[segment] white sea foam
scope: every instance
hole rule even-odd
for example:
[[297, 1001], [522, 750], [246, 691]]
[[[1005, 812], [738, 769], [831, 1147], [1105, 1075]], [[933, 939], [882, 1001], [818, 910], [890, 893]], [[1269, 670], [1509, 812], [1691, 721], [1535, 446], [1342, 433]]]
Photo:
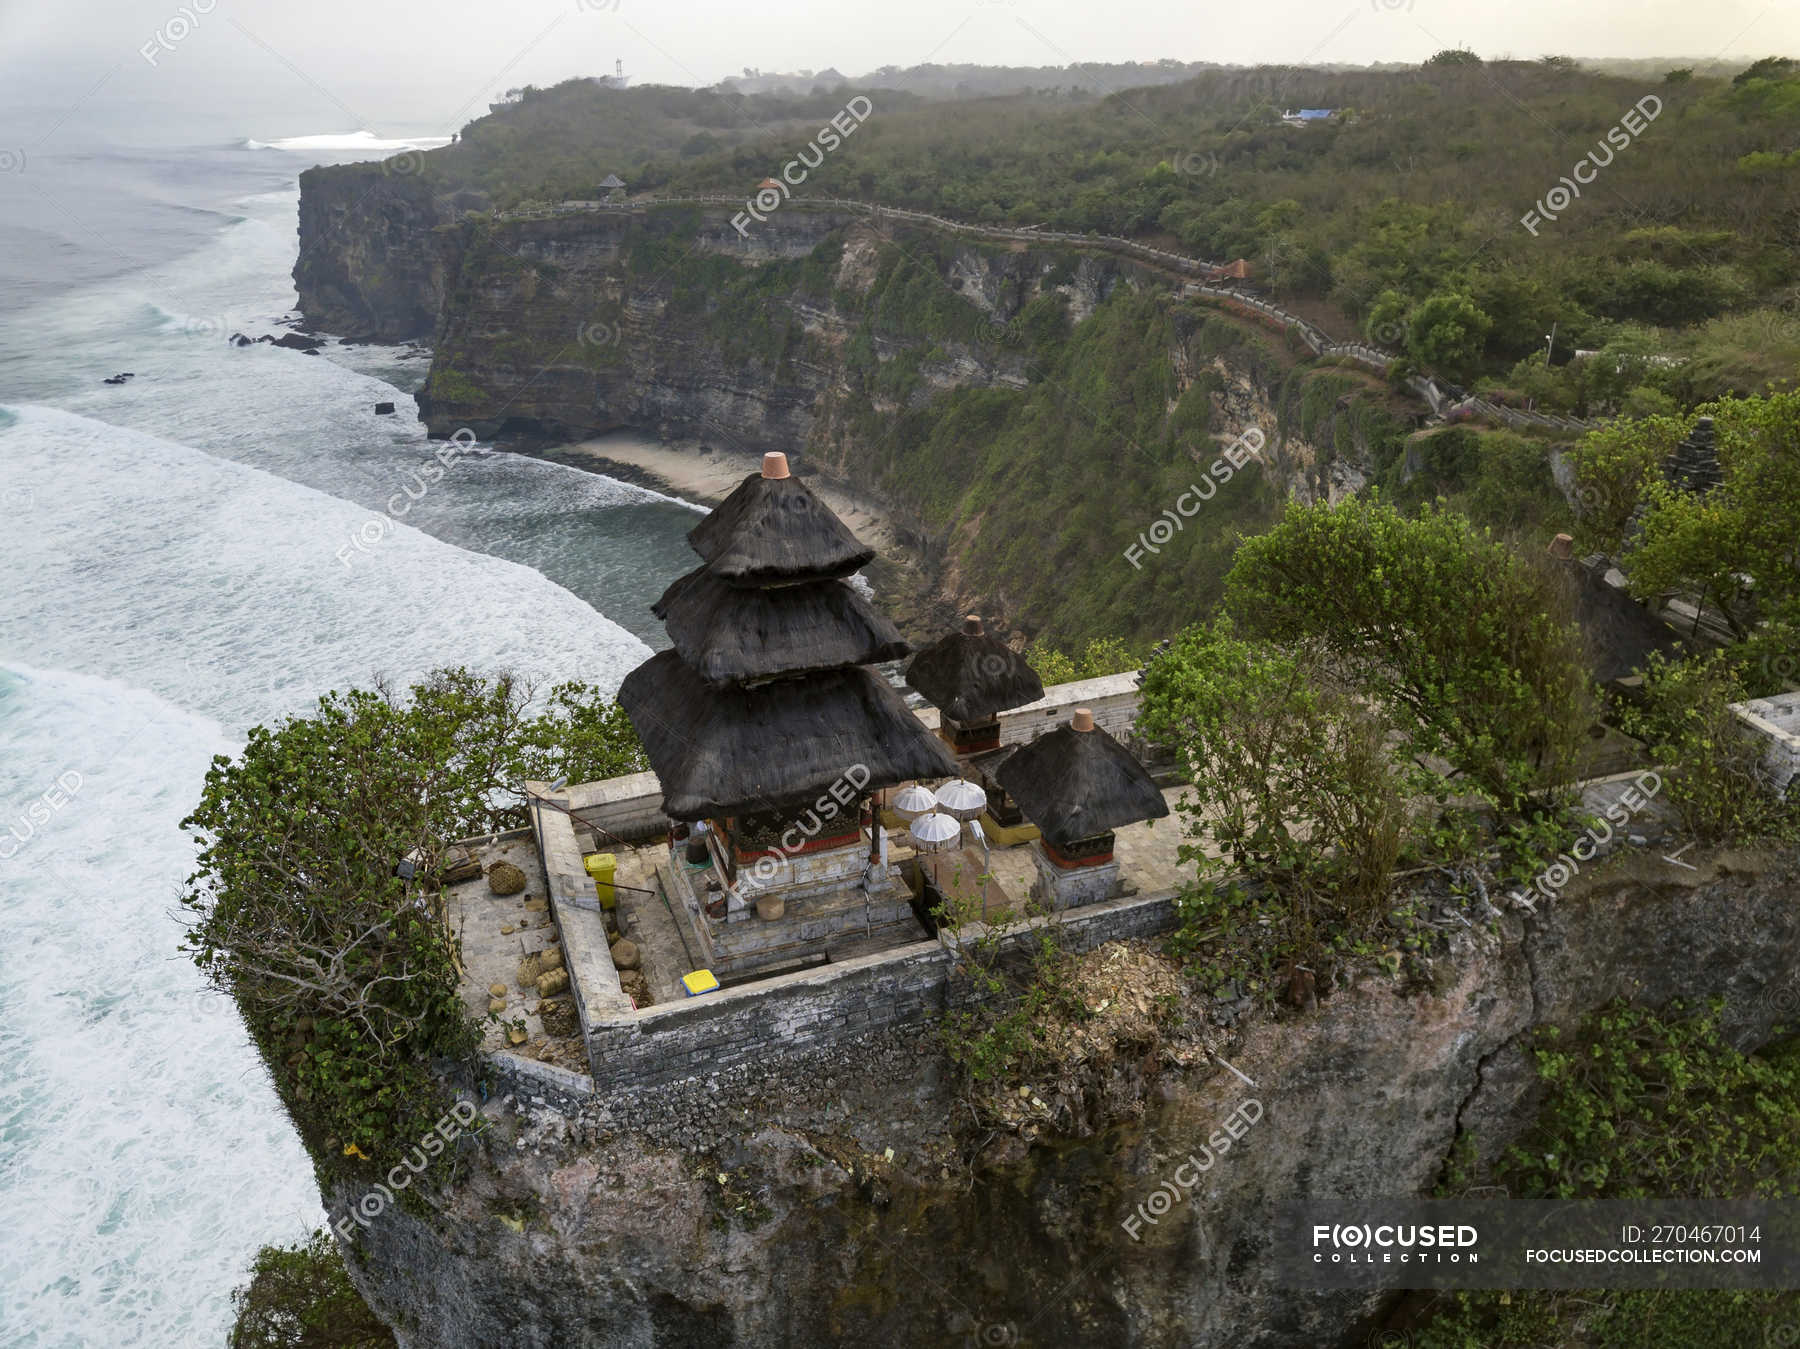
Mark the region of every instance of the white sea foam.
[[434, 149], [449, 143], [449, 136], [383, 138], [366, 129], [351, 133], [320, 134], [281, 138], [266, 142], [250, 139], [244, 140], [244, 148], [255, 150], [269, 149], [293, 151], [346, 151], [350, 152], [424, 150]]
[[542, 678], [581, 678], [611, 690], [650, 650], [575, 596], [528, 568], [446, 544], [390, 519], [364, 549], [351, 540], [369, 537], [370, 513], [332, 496], [161, 438], [52, 409], [26, 406], [0, 434], [9, 490], [32, 502], [12, 547], [9, 585], [0, 589], [0, 657], [99, 674], [144, 687], [235, 729], [301, 706], [327, 688], [366, 683], [377, 672], [402, 680], [448, 664], [510, 669]]
[[229, 1294], [258, 1245], [296, 1240], [322, 1217], [310, 1170], [230, 1002], [206, 988], [198, 970], [180, 956], [176, 896], [194, 854], [178, 828], [212, 755], [233, 748], [220, 726], [124, 683], [7, 662], [0, 667], [0, 843], [0, 996], [7, 1049], [0, 1062], [0, 1280], [5, 1292], [6, 1344], [49, 1347], [220, 1345], [229, 1321]]
[[[444, 663], [613, 686], [649, 649], [595, 608], [632, 613], [692, 562], [682, 541], [693, 515], [641, 489], [513, 454], [466, 455], [396, 523], [383, 506], [437, 450], [410, 416], [376, 416], [374, 402], [405, 400], [405, 365], [372, 349], [334, 359], [224, 341], [235, 329], [259, 336], [291, 308], [296, 193], [292, 187], [239, 200], [243, 215], [197, 253], [8, 315], [0, 343], [11, 403], [0, 414], [0, 830], [0, 1021], [8, 1051], [0, 1061], [0, 1341], [31, 1346], [221, 1344], [230, 1295], [259, 1244], [300, 1239], [320, 1218], [310, 1170], [234, 1014], [177, 952], [176, 894], [192, 863], [192, 843], [179, 832], [213, 753], [231, 753], [246, 728], [382, 673], [401, 683]], [[29, 806], [72, 771], [81, 789], [40, 825]], [[373, 522], [381, 537], [365, 550], [351, 542]], [[99, 378], [123, 369], [137, 378], [108, 387]]]

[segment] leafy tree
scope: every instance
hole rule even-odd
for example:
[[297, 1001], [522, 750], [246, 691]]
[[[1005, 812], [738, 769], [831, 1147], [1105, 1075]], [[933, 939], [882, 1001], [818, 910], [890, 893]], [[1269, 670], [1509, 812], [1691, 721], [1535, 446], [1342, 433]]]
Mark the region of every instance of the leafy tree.
[[1482, 59], [1473, 51], [1465, 48], [1446, 48], [1438, 51], [1428, 58], [1423, 64], [1428, 67], [1436, 66], [1482, 65]]
[[[384, 688], [324, 696], [311, 716], [253, 729], [238, 759], [214, 758], [198, 806], [184, 823], [201, 845], [183, 900], [195, 919], [183, 946], [216, 987], [233, 995], [299, 1130], [316, 1157], [375, 1150], [437, 1117], [445, 1106], [431, 1060], [466, 1057], [479, 1039], [458, 993], [454, 945], [434, 878], [451, 841], [516, 823], [525, 776], [615, 771], [641, 763], [628, 723], [590, 691], [559, 685], [546, 709], [531, 716], [531, 690], [511, 678], [485, 680], [460, 669], [439, 672], [400, 698]], [[411, 880], [400, 875], [405, 860], [416, 868]]]
[[1611, 554], [1620, 551], [1632, 518], [1663, 465], [1688, 430], [1683, 422], [1669, 417], [1648, 417], [1633, 421], [1616, 422], [1587, 433], [1569, 453], [1575, 476], [1575, 494], [1583, 544]]
[[[1792, 628], [1800, 624], [1800, 504], [1800, 392], [1707, 404], [1698, 411], [1714, 418], [1722, 483], [1704, 498], [1655, 479], [1648, 484], [1649, 508], [1638, 545], [1627, 555], [1626, 564], [1634, 591], [1645, 598], [1683, 592], [1714, 606], [1740, 636], [1748, 636], [1761, 619]], [[1645, 456], [1652, 451], [1656, 423], [1641, 442], [1632, 441], [1630, 427], [1619, 438]]]
[[1316, 639], [1353, 686], [1377, 700], [1403, 734], [1411, 754], [1439, 756], [1509, 813], [1518, 811], [1534, 786], [1561, 780], [1592, 717], [1582, 638], [1569, 616], [1569, 600], [1556, 578], [1448, 511], [1430, 507], [1411, 519], [1374, 495], [1337, 504], [1290, 505], [1279, 525], [1242, 545], [1227, 580], [1226, 609], [1249, 632], [1282, 642]]
[[1740, 87], [1757, 80], [1775, 80], [1786, 79], [1796, 71], [1800, 66], [1793, 58], [1782, 56], [1768, 56], [1755, 61], [1732, 79], [1733, 87]]
[[1137, 668], [1142, 662], [1121, 639], [1114, 638], [1097, 638], [1088, 642], [1078, 655], [1072, 656], [1043, 642], [1034, 642], [1025, 652], [1027, 661], [1045, 685], [1064, 683], [1099, 677]]
[[1744, 700], [1750, 693], [1729, 652], [1715, 651], [1674, 663], [1654, 654], [1646, 671], [1643, 705], [1626, 710], [1624, 728], [1645, 741], [1655, 762], [1664, 767], [1669, 796], [1689, 833], [1705, 843], [1753, 840], [1792, 829], [1797, 810], [1776, 799], [1760, 765], [1764, 747], [1738, 720], [1728, 705]]
[[1199, 863], [1203, 875], [1231, 868], [1251, 868], [1282, 885], [1303, 910], [1325, 897], [1345, 907], [1363, 910], [1383, 899], [1406, 828], [1405, 772], [1385, 747], [1391, 727], [1337, 681], [1323, 653], [1307, 642], [1291, 648], [1237, 638], [1228, 619], [1182, 632], [1146, 669], [1137, 727], [1140, 734], [1175, 751], [1192, 786], [1179, 803], [1191, 843], [1182, 848], [1182, 860]]
[[1426, 368], [1457, 378], [1468, 378], [1482, 354], [1492, 322], [1465, 294], [1441, 293], [1430, 297], [1413, 309], [1407, 321], [1407, 350], [1414, 360]]
[[378, 1320], [350, 1281], [339, 1250], [328, 1233], [321, 1228], [304, 1243], [285, 1247], [265, 1246], [252, 1263], [250, 1283], [233, 1291], [235, 1320], [228, 1339], [229, 1349], [392, 1349], [396, 1342], [388, 1328]]

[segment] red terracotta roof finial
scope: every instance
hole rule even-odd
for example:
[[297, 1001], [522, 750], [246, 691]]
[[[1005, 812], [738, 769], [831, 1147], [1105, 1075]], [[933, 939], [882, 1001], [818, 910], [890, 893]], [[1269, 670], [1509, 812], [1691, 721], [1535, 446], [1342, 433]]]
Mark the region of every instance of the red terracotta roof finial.
[[790, 475], [786, 454], [779, 452], [767, 452], [763, 457], [761, 476], [766, 479], [787, 479]]
[[1084, 733], [1093, 731], [1095, 727], [1092, 711], [1087, 708], [1076, 708], [1073, 714], [1070, 725], [1073, 730]]

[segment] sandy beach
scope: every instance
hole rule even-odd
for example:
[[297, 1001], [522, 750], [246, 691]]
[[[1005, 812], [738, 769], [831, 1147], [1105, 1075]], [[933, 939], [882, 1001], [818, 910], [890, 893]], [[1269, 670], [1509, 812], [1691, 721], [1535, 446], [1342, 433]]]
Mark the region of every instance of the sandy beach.
[[[724, 499], [748, 474], [760, 470], [760, 455], [715, 448], [702, 452], [698, 445], [658, 444], [630, 435], [613, 435], [557, 447], [554, 456], [567, 462], [585, 462], [585, 466], [709, 507]], [[866, 499], [818, 478], [807, 483], [861, 540], [891, 560], [900, 550], [888, 515]]]

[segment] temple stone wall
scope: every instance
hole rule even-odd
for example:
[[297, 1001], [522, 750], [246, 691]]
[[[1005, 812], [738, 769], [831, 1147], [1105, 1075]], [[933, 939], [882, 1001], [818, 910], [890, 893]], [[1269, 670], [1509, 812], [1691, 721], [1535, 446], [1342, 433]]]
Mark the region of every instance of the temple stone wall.
[[570, 786], [564, 794], [569, 807], [582, 822], [596, 830], [596, 844], [604, 850], [615, 840], [630, 843], [644, 842], [662, 838], [669, 824], [664, 814], [661, 783], [653, 772], [646, 771], [599, 782]]
[[[585, 1027], [596, 1086], [605, 1090], [666, 1082], [823, 1044], [844, 1036], [926, 1020], [966, 996], [966, 985], [953, 976], [956, 956], [933, 940], [684, 1001], [659, 1005]], [[1059, 916], [1072, 950], [1086, 950], [1110, 940], [1157, 935], [1175, 922], [1171, 891], [1096, 905]]]
[[1122, 742], [1131, 744], [1140, 698], [1136, 670], [1047, 687], [1043, 699], [1000, 714], [1001, 745], [1026, 743], [1066, 722], [1078, 706], [1091, 709], [1096, 725]]
[[[659, 1083], [881, 1027], [914, 1023], [934, 1017], [954, 998], [953, 956], [935, 942], [922, 942], [689, 1000], [635, 1010], [620, 988], [591, 881], [582, 866], [583, 826], [598, 829], [597, 846], [606, 850], [610, 835], [625, 842], [659, 838], [667, 828], [660, 783], [653, 773], [645, 772], [550, 793], [544, 784], [529, 784], [555, 805], [537, 805], [532, 812], [552, 905], [564, 941], [576, 1003], [597, 1085], [604, 1086]], [[1044, 699], [1001, 714], [1001, 742], [1025, 743], [1065, 722], [1077, 706], [1092, 709], [1096, 724], [1123, 741], [1129, 738], [1140, 698], [1135, 671], [1048, 687]], [[1077, 950], [1118, 939], [1153, 935], [1172, 927], [1171, 892], [1085, 904], [1059, 916]], [[935, 730], [937, 710], [924, 707], [919, 720]], [[538, 1089], [565, 1092], [568, 1084], [539, 1081]], [[510, 1074], [524, 1086], [531, 1070], [521, 1067]]]

